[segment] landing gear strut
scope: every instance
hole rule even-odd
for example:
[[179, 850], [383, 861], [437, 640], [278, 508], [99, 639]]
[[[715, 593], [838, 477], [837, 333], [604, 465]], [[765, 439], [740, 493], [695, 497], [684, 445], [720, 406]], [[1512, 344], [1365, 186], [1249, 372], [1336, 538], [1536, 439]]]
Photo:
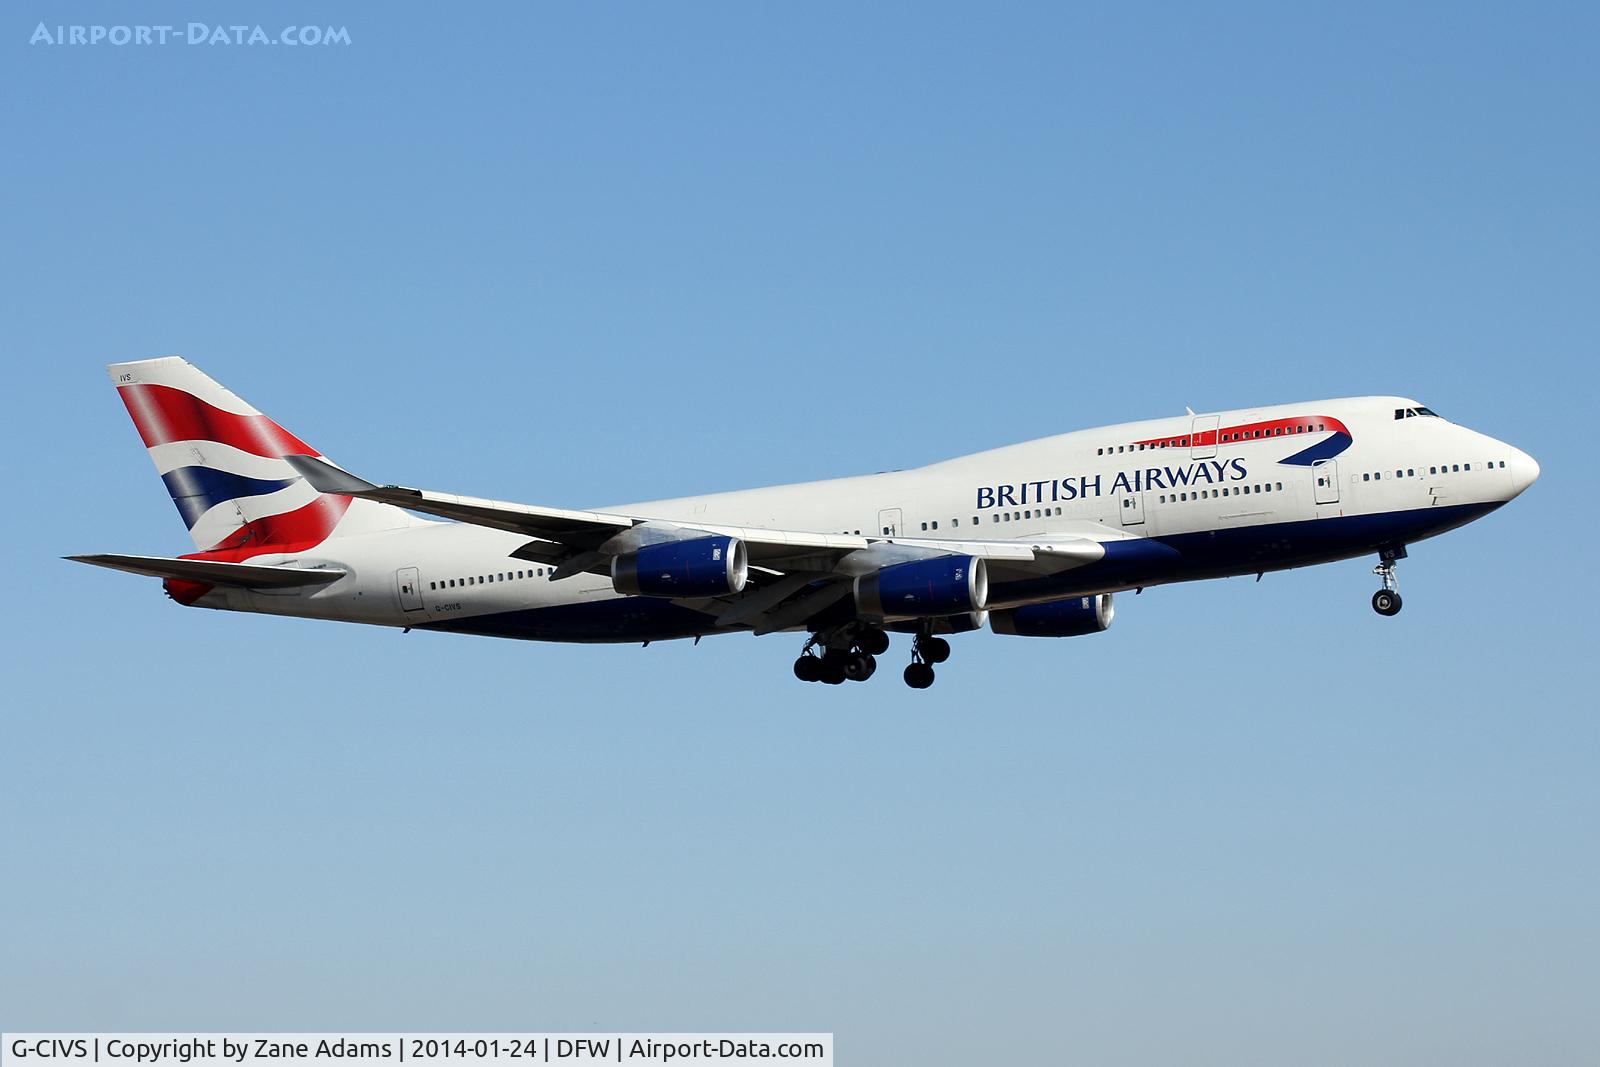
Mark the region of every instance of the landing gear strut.
[[1397, 548], [1385, 549], [1380, 552], [1380, 562], [1374, 569], [1374, 574], [1379, 575], [1383, 582], [1383, 588], [1372, 596], [1372, 606], [1377, 613], [1386, 617], [1392, 617], [1400, 612], [1403, 600], [1397, 590], [1396, 569], [1395, 562], [1407, 556], [1406, 549], [1402, 546]]

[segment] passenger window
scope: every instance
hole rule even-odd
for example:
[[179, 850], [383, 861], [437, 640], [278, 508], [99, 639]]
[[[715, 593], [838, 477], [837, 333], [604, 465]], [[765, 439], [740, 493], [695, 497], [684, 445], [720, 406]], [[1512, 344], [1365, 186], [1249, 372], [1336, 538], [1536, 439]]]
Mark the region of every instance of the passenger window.
[[1459, 464], [1455, 464], [1457, 465], [1452, 465], [1452, 472], [1459, 472], [1461, 468]]

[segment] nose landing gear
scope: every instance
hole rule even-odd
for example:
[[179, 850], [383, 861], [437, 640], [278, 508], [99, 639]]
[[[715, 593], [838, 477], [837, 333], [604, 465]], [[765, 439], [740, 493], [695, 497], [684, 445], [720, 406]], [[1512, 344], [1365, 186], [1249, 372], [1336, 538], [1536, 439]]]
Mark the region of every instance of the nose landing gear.
[[1397, 548], [1385, 549], [1380, 552], [1380, 562], [1374, 569], [1374, 574], [1379, 575], [1383, 582], [1383, 589], [1373, 594], [1372, 601], [1373, 609], [1382, 616], [1391, 617], [1399, 613], [1403, 603], [1397, 587], [1395, 562], [1407, 556], [1406, 549], [1402, 546]]

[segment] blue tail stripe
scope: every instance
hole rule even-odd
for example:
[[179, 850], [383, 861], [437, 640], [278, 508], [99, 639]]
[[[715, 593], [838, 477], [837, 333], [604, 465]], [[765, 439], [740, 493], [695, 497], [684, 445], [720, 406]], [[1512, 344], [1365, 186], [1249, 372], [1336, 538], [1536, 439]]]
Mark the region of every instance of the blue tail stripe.
[[189, 466], [161, 475], [187, 526], [192, 529], [205, 512], [218, 504], [235, 498], [257, 496], [277, 491], [290, 485], [300, 479], [293, 477], [281, 480], [255, 479], [204, 466]]

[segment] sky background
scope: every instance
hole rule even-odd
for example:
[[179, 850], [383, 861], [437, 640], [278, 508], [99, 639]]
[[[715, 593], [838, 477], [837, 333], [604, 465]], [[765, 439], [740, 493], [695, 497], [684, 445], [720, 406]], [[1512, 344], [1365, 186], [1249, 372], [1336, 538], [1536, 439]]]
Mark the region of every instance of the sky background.
[[[1600, 1056], [1600, 723], [1596, 711], [1593, 425], [1600, 297], [1600, 19], [1593, 5], [968, 5], [87, 3], [17, 0], [0, 18], [0, 345], [9, 384], [5, 710], [0, 711], [0, 1028], [15, 1029], [834, 1030], [841, 1063], [1594, 1063]], [[181, 553], [189, 541], [103, 372], [107, 361], [182, 353], [327, 454], [369, 478], [575, 507], [881, 470], [1117, 420], [1330, 396], [1397, 391], [1533, 454], [1544, 478], [1504, 512], [1410, 551], [1399, 618], [1373, 615], [1371, 561], [1122, 596], [1109, 633], [1065, 642], [965, 636], [927, 693], [900, 684], [901, 643], [869, 685], [805, 686], [790, 676], [798, 635], [589, 649], [182, 610], [146, 580], [59, 561], [76, 552]], [[29, 46], [38, 21], [346, 25], [347, 48]]]

